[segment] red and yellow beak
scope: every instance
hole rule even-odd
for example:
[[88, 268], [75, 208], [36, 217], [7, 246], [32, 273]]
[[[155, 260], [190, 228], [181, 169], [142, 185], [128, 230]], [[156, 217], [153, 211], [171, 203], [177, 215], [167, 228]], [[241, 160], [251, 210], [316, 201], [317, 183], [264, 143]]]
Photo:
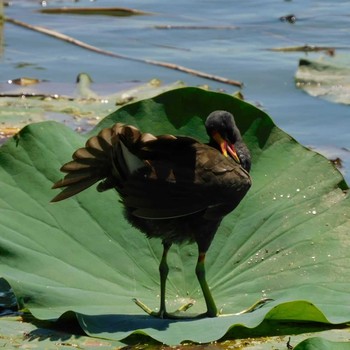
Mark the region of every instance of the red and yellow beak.
[[222, 138], [222, 137], [219, 132], [214, 132], [212, 135], [213, 139], [217, 142], [220, 147], [222, 154], [226, 157], [228, 157], [228, 152], [232, 158], [238, 163], [240, 163], [240, 160], [236, 152], [234, 145], [232, 144], [228, 141]]

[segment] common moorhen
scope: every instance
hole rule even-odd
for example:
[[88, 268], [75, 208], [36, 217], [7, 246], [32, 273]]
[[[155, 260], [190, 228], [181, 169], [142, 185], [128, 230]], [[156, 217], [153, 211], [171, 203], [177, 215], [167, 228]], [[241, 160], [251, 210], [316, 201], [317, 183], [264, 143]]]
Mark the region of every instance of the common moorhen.
[[103, 129], [98, 135], [88, 139], [84, 148], [77, 149], [72, 156], [73, 160], [62, 166], [61, 171], [68, 174], [53, 185], [53, 189], [67, 187], [51, 201], [56, 202], [70, 197], [82, 191], [101, 180], [97, 187], [98, 192], [113, 188], [118, 192], [125, 207], [124, 213], [127, 220], [149, 238], [157, 237], [161, 239], [164, 248], [159, 267], [160, 275], [160, 308], [158, 312], [153, 312], [139, 301], [134, 301], [151, 315], [163, 318], [175, 317], [166, 311], [165, 294], [165, 286], [168, 273], [167, 254], [173, 243], [197, 242], [199, 253], [195, 271], [205, 299], [207, 310], [203, 315], [210, 317], [217, 317], [218, 311], [205, 278], [205, 255], [224, 216], [236, 208], [251, 186], [251, 178], [249, 174], [251, 163], [250, 154], [235, 123], [233, 115], [226, 111], [213, 111], [206, 120], [205, 126], [210, 139], [208, 144], [204, 144], [190, 137], [167, 135], [155, 136], [148, 133], [143, 133], [133, 126], [118, 123], [111, 127]]

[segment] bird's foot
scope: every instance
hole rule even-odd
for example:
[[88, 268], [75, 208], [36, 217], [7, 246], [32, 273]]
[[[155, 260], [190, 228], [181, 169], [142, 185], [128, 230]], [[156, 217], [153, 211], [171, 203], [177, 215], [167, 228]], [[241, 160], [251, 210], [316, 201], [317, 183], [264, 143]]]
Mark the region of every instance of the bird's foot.
[[262, 298], [249, 307], [245, 309], [240, 312], [236, 313], [236, 315], [244, 314], [253, 312], [260, 308], [266, 304], [272, 301], [274, 301], [274, 299], [270, 298]]
[[162, 309], [158, 310], [160, 311], [153, 311], [145, 304], [138, 299], [134, 298], [133, 300], [137, 306], [138, 306], [144, 311], [151, 316], [164, 319], [179, 319], [192, 318], [191, 316], [181, 315], [181, 313], [186, 311], [194, 305], [193, 301], [188, 303], [180, 307], [174, 312], [169, 314], [166, 310]]
[[240, 315], [253, 312], [260, 308], [266, 304], [272, 301], [274, 301], [274, 299], [268, 298], [262, 298], [249, 307], [237, 313], [231, 314], [223, 314], [221, 309], [220, 311], [220, 316], [225, 316]]

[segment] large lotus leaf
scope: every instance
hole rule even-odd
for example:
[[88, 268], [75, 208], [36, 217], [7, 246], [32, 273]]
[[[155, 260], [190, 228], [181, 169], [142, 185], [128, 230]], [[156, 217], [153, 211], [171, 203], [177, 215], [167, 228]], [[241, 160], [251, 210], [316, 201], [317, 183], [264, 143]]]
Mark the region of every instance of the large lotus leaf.
[[[92, 188], [66, 201], [50, 205], [49, 200], [57, 193], [49, 188], [62, 176], [58, 170], [62, 164], [70, 159], [73, 151], [84, 144], [86, 138], [55, 122], [47, 122], [30, 125], [22, 130], [18, 137], [7, 142], [0, 150], [0, 177], [2, 192], [0, 203], [0, 241], [1, 275], [9, 281], [19, 299], [37, 318], [54, 320], [72, 310], [84, 331], [90, 335], [119, 340], [133, 333], [145, 334], [167, 344], [176, 344], [186, 340], [206, 342], [218, 339], [227, 334], [237, 337], [243, 328], [236, 325], [254, 328], [264, 321], [309, 321], [338, 324], [350, 321], [349, 215], [350, 200], [345, 191], [347, 187], [340, 173], [322, 156], [305, 148], [277, 127], [265, 113], [254, 107], [229, 95], [192, 88], [184, 88], [162, 94], [156, 97], [125, 106], [104, 120], [94, 132], [117, 121], [131, 123], [149, 132], [187, 134], [202, 140], [207, 139], [202, 121], [214, 109], [225, 109], [233, 112], [252, 154], [253, 162], [252, 172], [253, 186], [238, 208], [224, 220], [208, 253], [207, 264], [208, 282], [218, 306], [225, 314], [238, 312], [263, 297], [274, 298], [272, 302], [249, 314], [225, 316], [212, 319], [182, 320], [160, 320], [146, 315], [130, 299], [137, 297], [154, 309], [159, 303], [158, 265], [162, 247], [158, 240], [148, 240], [125, 221], [117, 194], [112, 191], [101, 193]], [[170, 271], [167, 289], [167, 303], [170, 310], [193, 298], [196, 302], [192, 312], [204, 312], [205, 305], [195, 277], [196, 246], [172, 247], [169, 255]]]

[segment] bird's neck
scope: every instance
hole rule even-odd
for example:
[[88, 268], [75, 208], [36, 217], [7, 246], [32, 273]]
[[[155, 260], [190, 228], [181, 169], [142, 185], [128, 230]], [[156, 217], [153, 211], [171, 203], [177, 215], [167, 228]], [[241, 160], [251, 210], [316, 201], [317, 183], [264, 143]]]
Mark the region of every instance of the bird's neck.
[[209, 143], [208, 141], [207, 145], [220, 151], [221, 154], [221, 152], [220, 147], [216, 141], [212, 138], [210, 138]]

